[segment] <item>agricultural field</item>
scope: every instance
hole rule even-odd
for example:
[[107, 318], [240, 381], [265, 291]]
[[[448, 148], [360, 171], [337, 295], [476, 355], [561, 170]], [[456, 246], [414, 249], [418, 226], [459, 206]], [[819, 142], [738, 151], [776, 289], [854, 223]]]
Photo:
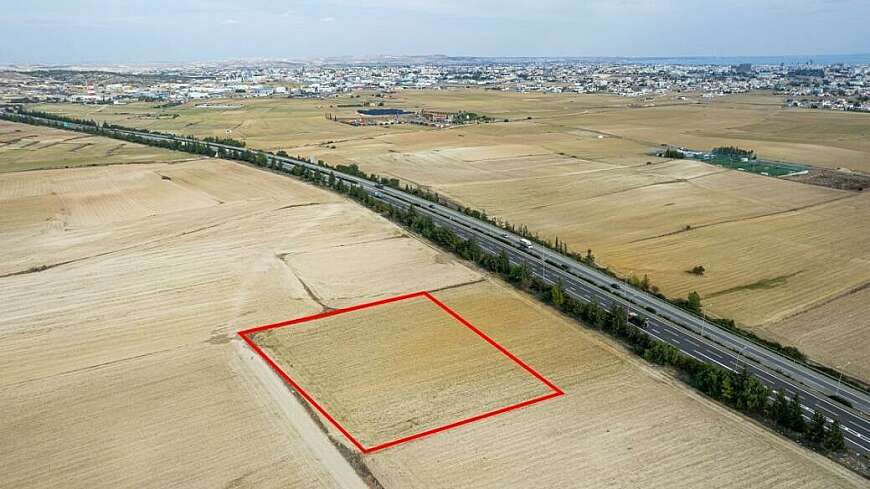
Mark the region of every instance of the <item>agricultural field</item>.
[[[635, 99], [601, 95], [520, 94], [477, 90], [401, 91], [379, 99], [368, 96], [319, 100], [270, 99], [237, 101], [244, 107], [235, 110], [197, 109], [192, 104], [158, 111], [145, 103], [117, 106], [45, 105], [37, 108], [128, 125], [203, 135], [221, 135], [227, 126], [254, 146], [323, 159], [331, 163], [356, 163], [364, 170], [426, 187], [455, 202], [487, 211], [488, 215], [523, 225], [549, 239], [557, 236], [575, 250], [592, 250], [599, 263], [623, 275], [647, 275], [667, 296], [680, 297], [698, 290], [707, 314], [737, 319], [741, 326], [783, 343], [798, 346], [814, 360], [831, 366], [848, 364], [846, 372], [864, 379], [870, 378], [866, 342], [849, 342], [844, 350], [832, 347], [843, 337], [868, 337], [866, 322], [856, 325], [833, 318], [824, 324], [844, 324], [839, 330], [817, 326], [826, 333], [806, 342], [806, 326], [790, 328], [788, 324], [806, 324], [815, 309], [870, 284], [866, 194], [744, 173], [695, 161], [661, 159], [649, 155], [664, 143], [708, 150], [715, 146], [732, 145], [753, 149], [766, 159], [870, 172], [870, 119], [864, 114], [782, 108], [781, 98], [768, 94], [737, 95], [708, 100], [693, 95]], [[348, 115], [357, 109], [343, 106], [370, 100], [383, 101], [386, 107], [473, 111], [491, 116], [499, 122], [439, 130], [419, 126], [353, 127], [325, 120], [324, 114]], [[870, 316], [870, 302], [844, 300], [850, 310], [830, 310], [839, 317]], [[698, 264], [707, 269], [703, 278], [685, 272]]]
[[[285, 177], [218, 159], [13, 172], [0, 175], [0, 287], [0, 383], [2, 487], [366, 487], [334, 445], [346, 445], [339, 433], [309, 415], [275, 374], [235, 335], [238, 330], [425, 289], [564, 390], [564, 396], [355, 459], [385, 488], [504, 487], [518, 482], [537, 487], [581, 486], [846, 488], [866, 485], [859, 476], [694, 393], [663, 370], [646, 366], [610, 341], [567, 320], [507, 286], [408, 235], [395, 226], [346, 199]], [[411, 367], [418, 358], [433, 360], [420, 335], [431, 335], [429, 312], [411, 309], [353, 324], [337, 324], [333, 339], [360, 342], [359, 334], [399, 356], [393, 385], [406, 385], [421, 373]], [[306, 353], [312, 379], [344, 364], [338, 380], [375, 403], [382, 402], [390, 383], [353, 386], [354, 358], [340, 345], [336, 350]], [[490, 358], [473, 349], [455, 349], [456, 367], [431, 370], [435, 383], [466, 376], [457, 369], [469, 366], [468, 381], [491, 386], [513, 373], [485, 367]], [[484, 399], [505, 394], [486, 388]], [[518, 392], [535, 387], [517, 383]]]
[[[292, 100], [257, 99], [251, 100], [231, 100], [224, 103], [212, 102], [216, 107], [197, 107], [197, 102], [174, 107], [162, 108], [152, 103], [137, 103], [113, 106], [90, 106], [74, 104], [36, 105], [34, 109], [56, 112], [73, 117], [103, 121], [151, 130], [171, 132], [184, 135], [227, 137], [243, 140], [252, 148], [275, 150], [289, 146], [305, 146], [314, 141], [340, 140], [359, 137], [361, 132], [372, 137], [392, 132], [410, 132], [412, 128], [389, 127], [385, 128], [369, 127], [359, 128], [327, 120], [325, 115], [329, 113], [354, 113], [359, 107], [344, 109], [334, 107], [338, 103], [322, 100]], [[350, 104], [356, 103], [356, 99], [344, 101]]]
[[158, 161], [189, 160], [190, 156], [156, 148], [146, 147], [109, 139], [94, 137], [86, 134], [76, 133], [35, 126], [24, 126], [0, 120], [0, 173], [28, 170], [88, 166], [95, 164], [103, 165], [114, 164], [151, 163]]

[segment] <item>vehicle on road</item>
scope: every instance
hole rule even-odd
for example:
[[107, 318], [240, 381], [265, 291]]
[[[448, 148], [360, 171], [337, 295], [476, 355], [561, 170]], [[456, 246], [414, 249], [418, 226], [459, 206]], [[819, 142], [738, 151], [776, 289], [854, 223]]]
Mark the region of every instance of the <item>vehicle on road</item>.
[[648, 325], [648, 319], [636, 313], [637, 312], [630, 311], [628, 314], [628, 322], [642, 329], [646, 329]]
[[533, 248], [532, 247], [532, 243], [527, 239], [523, 238], [521, 239], [520, 240], [520, 244], [526, 248], [529, 249]]

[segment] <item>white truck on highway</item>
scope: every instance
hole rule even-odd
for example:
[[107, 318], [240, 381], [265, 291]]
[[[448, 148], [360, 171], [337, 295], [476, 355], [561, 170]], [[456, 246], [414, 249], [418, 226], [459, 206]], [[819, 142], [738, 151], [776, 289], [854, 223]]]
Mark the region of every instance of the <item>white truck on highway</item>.
[[530, 249], [532, 248], [532, 243], [527, 239], [523, 238], [521, 239], [520, 240], [520, 244], [522, 244], [525, 248]]

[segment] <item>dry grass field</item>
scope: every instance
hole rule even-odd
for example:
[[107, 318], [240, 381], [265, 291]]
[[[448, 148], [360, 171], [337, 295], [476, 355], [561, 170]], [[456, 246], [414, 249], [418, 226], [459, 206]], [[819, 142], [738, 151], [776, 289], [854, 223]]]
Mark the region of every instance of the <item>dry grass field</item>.
[[335, 102], [320, 100], [301, 100], [281, 99], [278, 104], [274, 99], [256, 99], [252, 100], [232, 100], [226, 105], [239, 105], [239, 108], [197, 108], [195, 103], [169, 108], [158, 108], [152, 103], [138, 103], [114, 106], [91, 106], [72, 104], [39, 105], [36, 109], [62, 113], [68, 116], [112, 122], [128, 126], [187, 135], [226, 137], [229, 129], [231, 137], [246, 141], [249, 146], [260, 149], [279, 149], [283, 147], [307, 145], [314, 141], [340, 140], [359, 137], [361, 133], [371, 137], [392, 132], [407, 132], [413, 129], [396, 127], [384, 128], [371, 127], [359, 128], [330, 121], [325, 118], [326, 113], [352, 113], [354, 109], [342, 110], [333, 106]]
[[[599, 262], [624, 275], [646, 275], [669, 296], [684, 296], [693, 289], [701, 293], [707, 313], [732, 318], [763, 336], [799, 346], [814, 360], [834, 366], [849, 362], [848, 373], [870, 379], [867, 342], [841, 341], [853, 337], [866, 338], [868, 325], [840, 319], [870, 316], [870, 302], [843, 300], [848, 309], [825, 308], [832, 316], [808, 342], [806, 331], [814, 310], [870, 283], [867, 207], [866, 195], [736, 172], [694, 161], [665, 161], [646, 154], [664, 142], [702, 149], [729, 144], [753, 148], [764, 157], [838, 168], [845, 167], [870, 172], [870, 120], [867, 115], [781, 108], [781, 98], [763, 94], [729, 96], [707, 101], [691, 95], [684, 101], [670, 95], [644, 100], [598, 95], [519, 94], [477, 90], [401, 91], [384, 99], [385, 106], [474, 111], [510, 121], [439, 130], [417, 126], [353, 127], [324, 120], [324, 114], [350, 115], [357, 109], [339, 106], [377, 99], [370, 97], [311, 100], [280, 99], [233, 101], [243, 106], [233, 110], [199, 109], [191, 105], [158, 110], [147, 104], [117, 106], [47, 105], [41, 109], [128, 125], [202, 135], [222, 135], [227, 127], [254, 146], [316, 156], [333, 163], [357, 163], [364, 170], [424, 186], [454, 200], [527, 227], [546, 237], [558, 236], [576, 250], [593, 249]], [[708, 269], [704, 278], [684, 273], [697, 264]]]
[[[19, 172], [0, 174], [0, 247], [3, 257], [0, 278], [0, 383], [1, 389], [0, 487], [165, 487], [361, 487], [332, 457], [334, 449], [307, 429], [288, 389], [276, 389], [276, 378], [234, 334], [241, 329], [421, 289], [435, 290], [436, 296], [565, 390], [563, 397], [362, 458], [385, 487], [720, 487], [864, 487], [866, 480], [696, 395], [661, 372], [644, 366], [596, 334], [577, 327], [521, 295], [407, 235], [398, 228], [349, 201], [283, 177], [218, 160]], [[419, 374], [405, 357], [395, 383]], [[391, 346], [401, 339], [375, 335]], [[350, 356], [332, 361], [354, 364]]]
[[0, 120], [0, 172], [12, 172], [26, 170], [129, 163], [151, 163], [158, 161], [187, 160], [190, 156], [156, 148], [146, 147], [109, 139], [95, 137], [85, 134], [68, 132], [44, 127], [20, 125]]
[[[406, 126], [356, 128], [327, 121], [323, 115], [352, 116], [359, 107], [340, 107], [370, 101], [407, 109], [460, 110], [473, 111], [512, 121], [529, 120], [530, 125], [516, 132], [535, 144], [554, 151], [570, 150], [580, 140], [601, 135], [649, 148], [665, 143], [701, 149], [722, 145], [750, 147], [766, 158], [837, 168], [843, 167], [870, 172], [870, 125], [865, 114], [783, 108], [781, 97], [761, 94], [729, 96], [706, 101], [690, 94], [685, 101], [672, 96], [638, 99], [605, 95], [529, 94], [468, 89], [436, 91], [404, 91], [379, 99], [371, 97], [306, 100], [282, 99], [233, 100], [234, 109], [197, 108], [195, 103], [169, 108], [156, 108], [154, 104], [140, 103], [117, 106], [91, 106], [71, 104], [35, 105], [36, 109], [118, 123], [130, 126], [204, 136], [223, 136], [227, 128], [254, 147], [265, 149], [313, 147], [326, 142], [361, 141], [398, 134], [424, 134], [432, 130]], [[499, 135], [501, 123], [482, 128], [487, 135]]]

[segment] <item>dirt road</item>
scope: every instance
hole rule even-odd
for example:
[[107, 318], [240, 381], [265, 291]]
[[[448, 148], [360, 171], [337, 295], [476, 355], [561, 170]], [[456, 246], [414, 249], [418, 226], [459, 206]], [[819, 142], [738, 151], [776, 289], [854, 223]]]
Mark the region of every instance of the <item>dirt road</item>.
[[288, 387], [283, 382], [258, 355], [251, 350], [239, 339], [235, 339], [232, 344], [238, 353], [247, 372], [248, 381], [258, 382], [267, 390], [273, 401], [287, 420], [296, 430], [312, 453], [329, 472], [333, 478], [337, 487], [348, 489], [370, 489], [312, 418], [298, 399], [288, 391]]

